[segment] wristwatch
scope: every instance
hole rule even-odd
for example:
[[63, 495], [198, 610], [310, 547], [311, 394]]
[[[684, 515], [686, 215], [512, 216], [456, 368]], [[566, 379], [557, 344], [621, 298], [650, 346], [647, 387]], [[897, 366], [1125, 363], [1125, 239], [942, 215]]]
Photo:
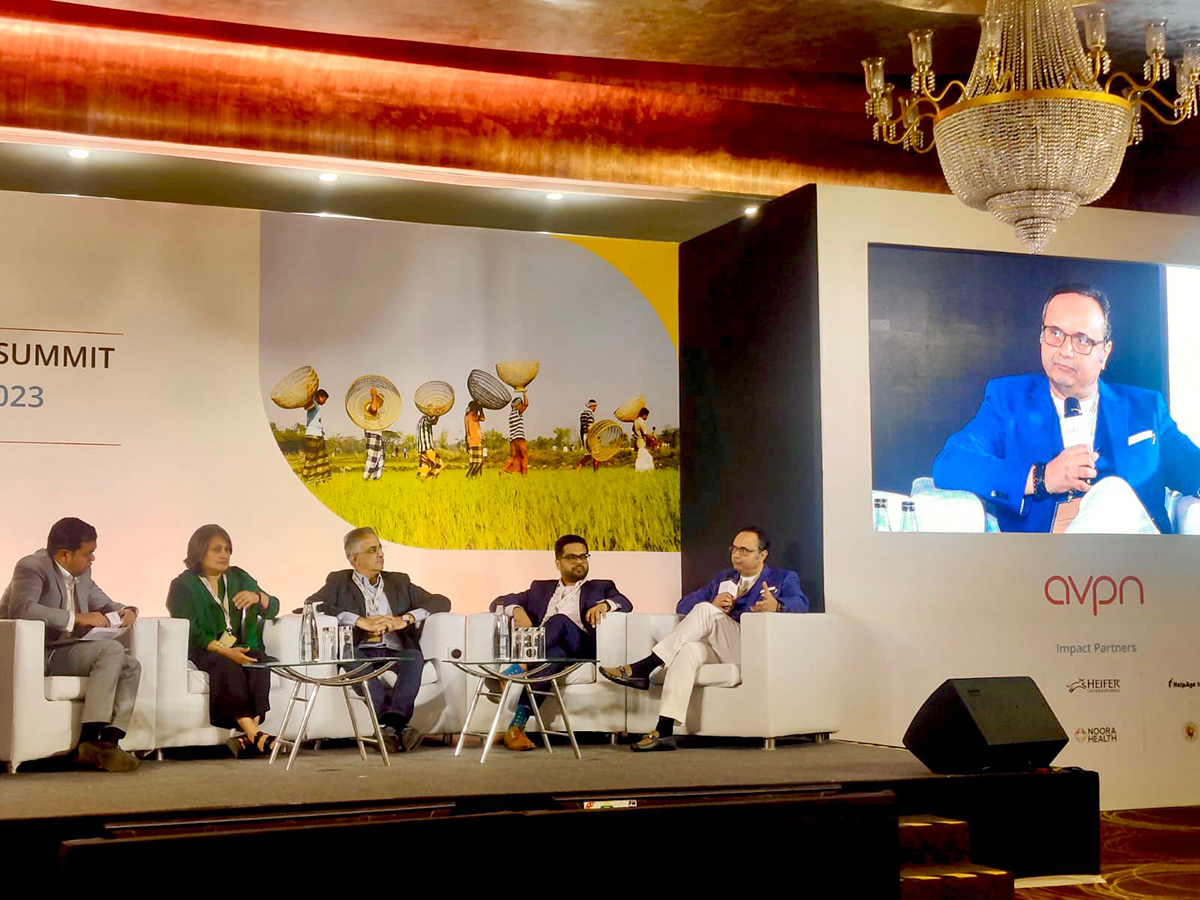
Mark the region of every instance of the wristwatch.
[[415, 617], [410, 613], [405, 613], [400, 617], [408, 621], [409, 626], [416, 626], [416, 621]]
[[1037, 499], [1045, 499], [1050, 496], [1045, 484], [1045, 475], [1047, 463], [1034, 463], [1033, 472], [1033, 496]]

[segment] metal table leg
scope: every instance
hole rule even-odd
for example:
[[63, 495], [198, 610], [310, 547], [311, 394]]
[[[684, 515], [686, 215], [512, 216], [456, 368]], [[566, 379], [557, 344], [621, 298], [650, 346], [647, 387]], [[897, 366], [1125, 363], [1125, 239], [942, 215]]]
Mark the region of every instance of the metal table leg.
[[498, 728], [499, 722], [504, 712], [508, 695], [513, 685], [512, 681], [506, 678], [504, 681], [504, 685], [493, 720], [491, 727], [486, 737], [480, 762], [481, 764], [485, 763], [493, 741]]
[[[274, 764], [278, 755], [280, 748], [286, 741], [286, 729], [293, 711], [302, 687], [302, 683], [296, 680], [280, 729], [280, 733], [273, 748], [268, 764]], [[293, 756], [297, 750], [294, 744], [290, 751], [289, 755]]]
[[343, 686], [343, 693], [353, 733], [355, 737], [360, 754], [361, 759], [365, 762], [367, 758], [364, 744], [357, 728], [351, 701], [350, 690], [349, 686]]
[[318, 698], [321, 685], [316, 683], [312, 696], [307, 701], [307, 707], [301, 722], [300, 728], [289, 755], [289, 760], [286, 767], [286, 771], [290, 771], [297, 757], [306, 732], [308, 723]]
[[552, 680], [553, 691], [560, 705], [566, 731], [576, 758], [581, 760], [581, 755], [573, 729], [570, 720], [566, 705], [559, 686], [559, 681], [557, 678]]
[[529, 684], [524, 686], [526, 692], [528, 697], [540, 729], [545, 748], [548, 753], [553, 753], [549, 735], [542, 717], [540, 709], [535, 697], [533, 685]]
[[478, 703], [480, 697], [486, 692], [483, 679], [480, 679], [468, 710], [462, 731], [460, 733], [454, 755], [459, 756], [463, 748], [473, 715]]
[[[370, 720], [374, 730], [374, 737], [385, 767], [390, 767], [390, 761], [376, 713], [368, 690], [364, 688], [364, 695], [361, 699], [365, 701]], [[351, 725], [361, 746], [362, 742], [359, 736], [356, 722], [351, 712]]]

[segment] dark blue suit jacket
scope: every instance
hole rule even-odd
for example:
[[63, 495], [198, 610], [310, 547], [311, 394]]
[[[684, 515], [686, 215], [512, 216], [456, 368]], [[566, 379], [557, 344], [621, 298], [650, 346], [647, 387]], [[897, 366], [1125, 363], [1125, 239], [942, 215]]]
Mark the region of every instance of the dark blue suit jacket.
[[[782, 604], [783, 612], [804, 613], [809, 610], [809, 601], [803, 593], [797, 573], [790, 570], [776, 570], [764, 565], [756, 582], [746, 594], [736, 599], [729, 615], [736, 620], [753, 605], [759, 601], [763, 584], [774, 585], [777, 589], [776, 599]], [[711, 601], [718, 595], [720, 582], [728, 580], [738, 583], [741, 576], [731, 567], [717, 572], [709, 583], [702, 588], [687, 595], [680, 600], [676, 610], [678, 614], [686, 614], [698, 604]]]
[[[933, 466], [933, 479], [938, 488], [970, 491], [992, 506], [1002, 531], [1048, 532], [1052, 525], [1054, 509], [1061, 496], [1038, 500], [1024, 493], [1028, 473], [1033, 463], [1048, 462], [1064, 450], [1059, 416], [1053, 402], [1047, 377], [1041, 374], [999, 378], [988, 382], [979, 412], [959, 432], [949, 437]], [[1162, 533], [1170, 530], [1165, 504], [1166, 487], [1189, 494], [1200, 490], [1200, 449], [1176, 427], [1160, 392], [1101, 382], [1095, 442], [1098, 478], [1115, 475], [1129, 483]]]
[[[559, 580], [539, 580], [531, 583], [529, 590], [496, 598], [488, 607], [492, 611], [512, 605], [519, 605], [524, 609], [535, 626], [541, 625], [551, 599], [559, 584]], [[595, 629], [587, 622], [586, 614], [589, 609], [604, 600], [612, 600], [619, 612], [632, 612], [632, 603], [618, 591], [613, 580], [586, 580], [580, 592], [580, 616], [586, 632], [594, 634]]]

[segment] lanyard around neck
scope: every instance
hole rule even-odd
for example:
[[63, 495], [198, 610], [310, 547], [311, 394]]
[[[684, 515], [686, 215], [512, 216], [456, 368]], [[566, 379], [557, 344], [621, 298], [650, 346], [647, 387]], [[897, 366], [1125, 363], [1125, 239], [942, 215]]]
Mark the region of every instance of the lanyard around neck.
[[231, 618], [231, 611], [229, 607], [226, 575], [221, 575], [218, 580], [218, 589], [214, 591], [208, 578], [201, 575], [202, 583], [214, 601], [223, 612], [227, 630], [233, 634], [233, 628]]

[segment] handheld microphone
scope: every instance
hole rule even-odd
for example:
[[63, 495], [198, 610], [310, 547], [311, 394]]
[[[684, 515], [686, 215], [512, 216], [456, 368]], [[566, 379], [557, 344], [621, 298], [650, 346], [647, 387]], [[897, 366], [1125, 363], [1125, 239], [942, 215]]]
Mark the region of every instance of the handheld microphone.
[[[1068, 421], [1082, 416], [1082, 410], [1079, 400], [1074, 397], [1066, 397], [1064, 403], [1064, 418], [1067, 422], [1067, 426], [1064, 430], [1078, 438], [1074, 443], [1086, 443], [1089, 449], [1093, 449], [1093, 436], [1082, 432], [1082, 423]], [[1076, 492], [1071, 490], [1068, 494], [1068, 499], [1074, 499]], [[1086, 479], [1087, 483], [1092, 484], [1092, 479]]]

